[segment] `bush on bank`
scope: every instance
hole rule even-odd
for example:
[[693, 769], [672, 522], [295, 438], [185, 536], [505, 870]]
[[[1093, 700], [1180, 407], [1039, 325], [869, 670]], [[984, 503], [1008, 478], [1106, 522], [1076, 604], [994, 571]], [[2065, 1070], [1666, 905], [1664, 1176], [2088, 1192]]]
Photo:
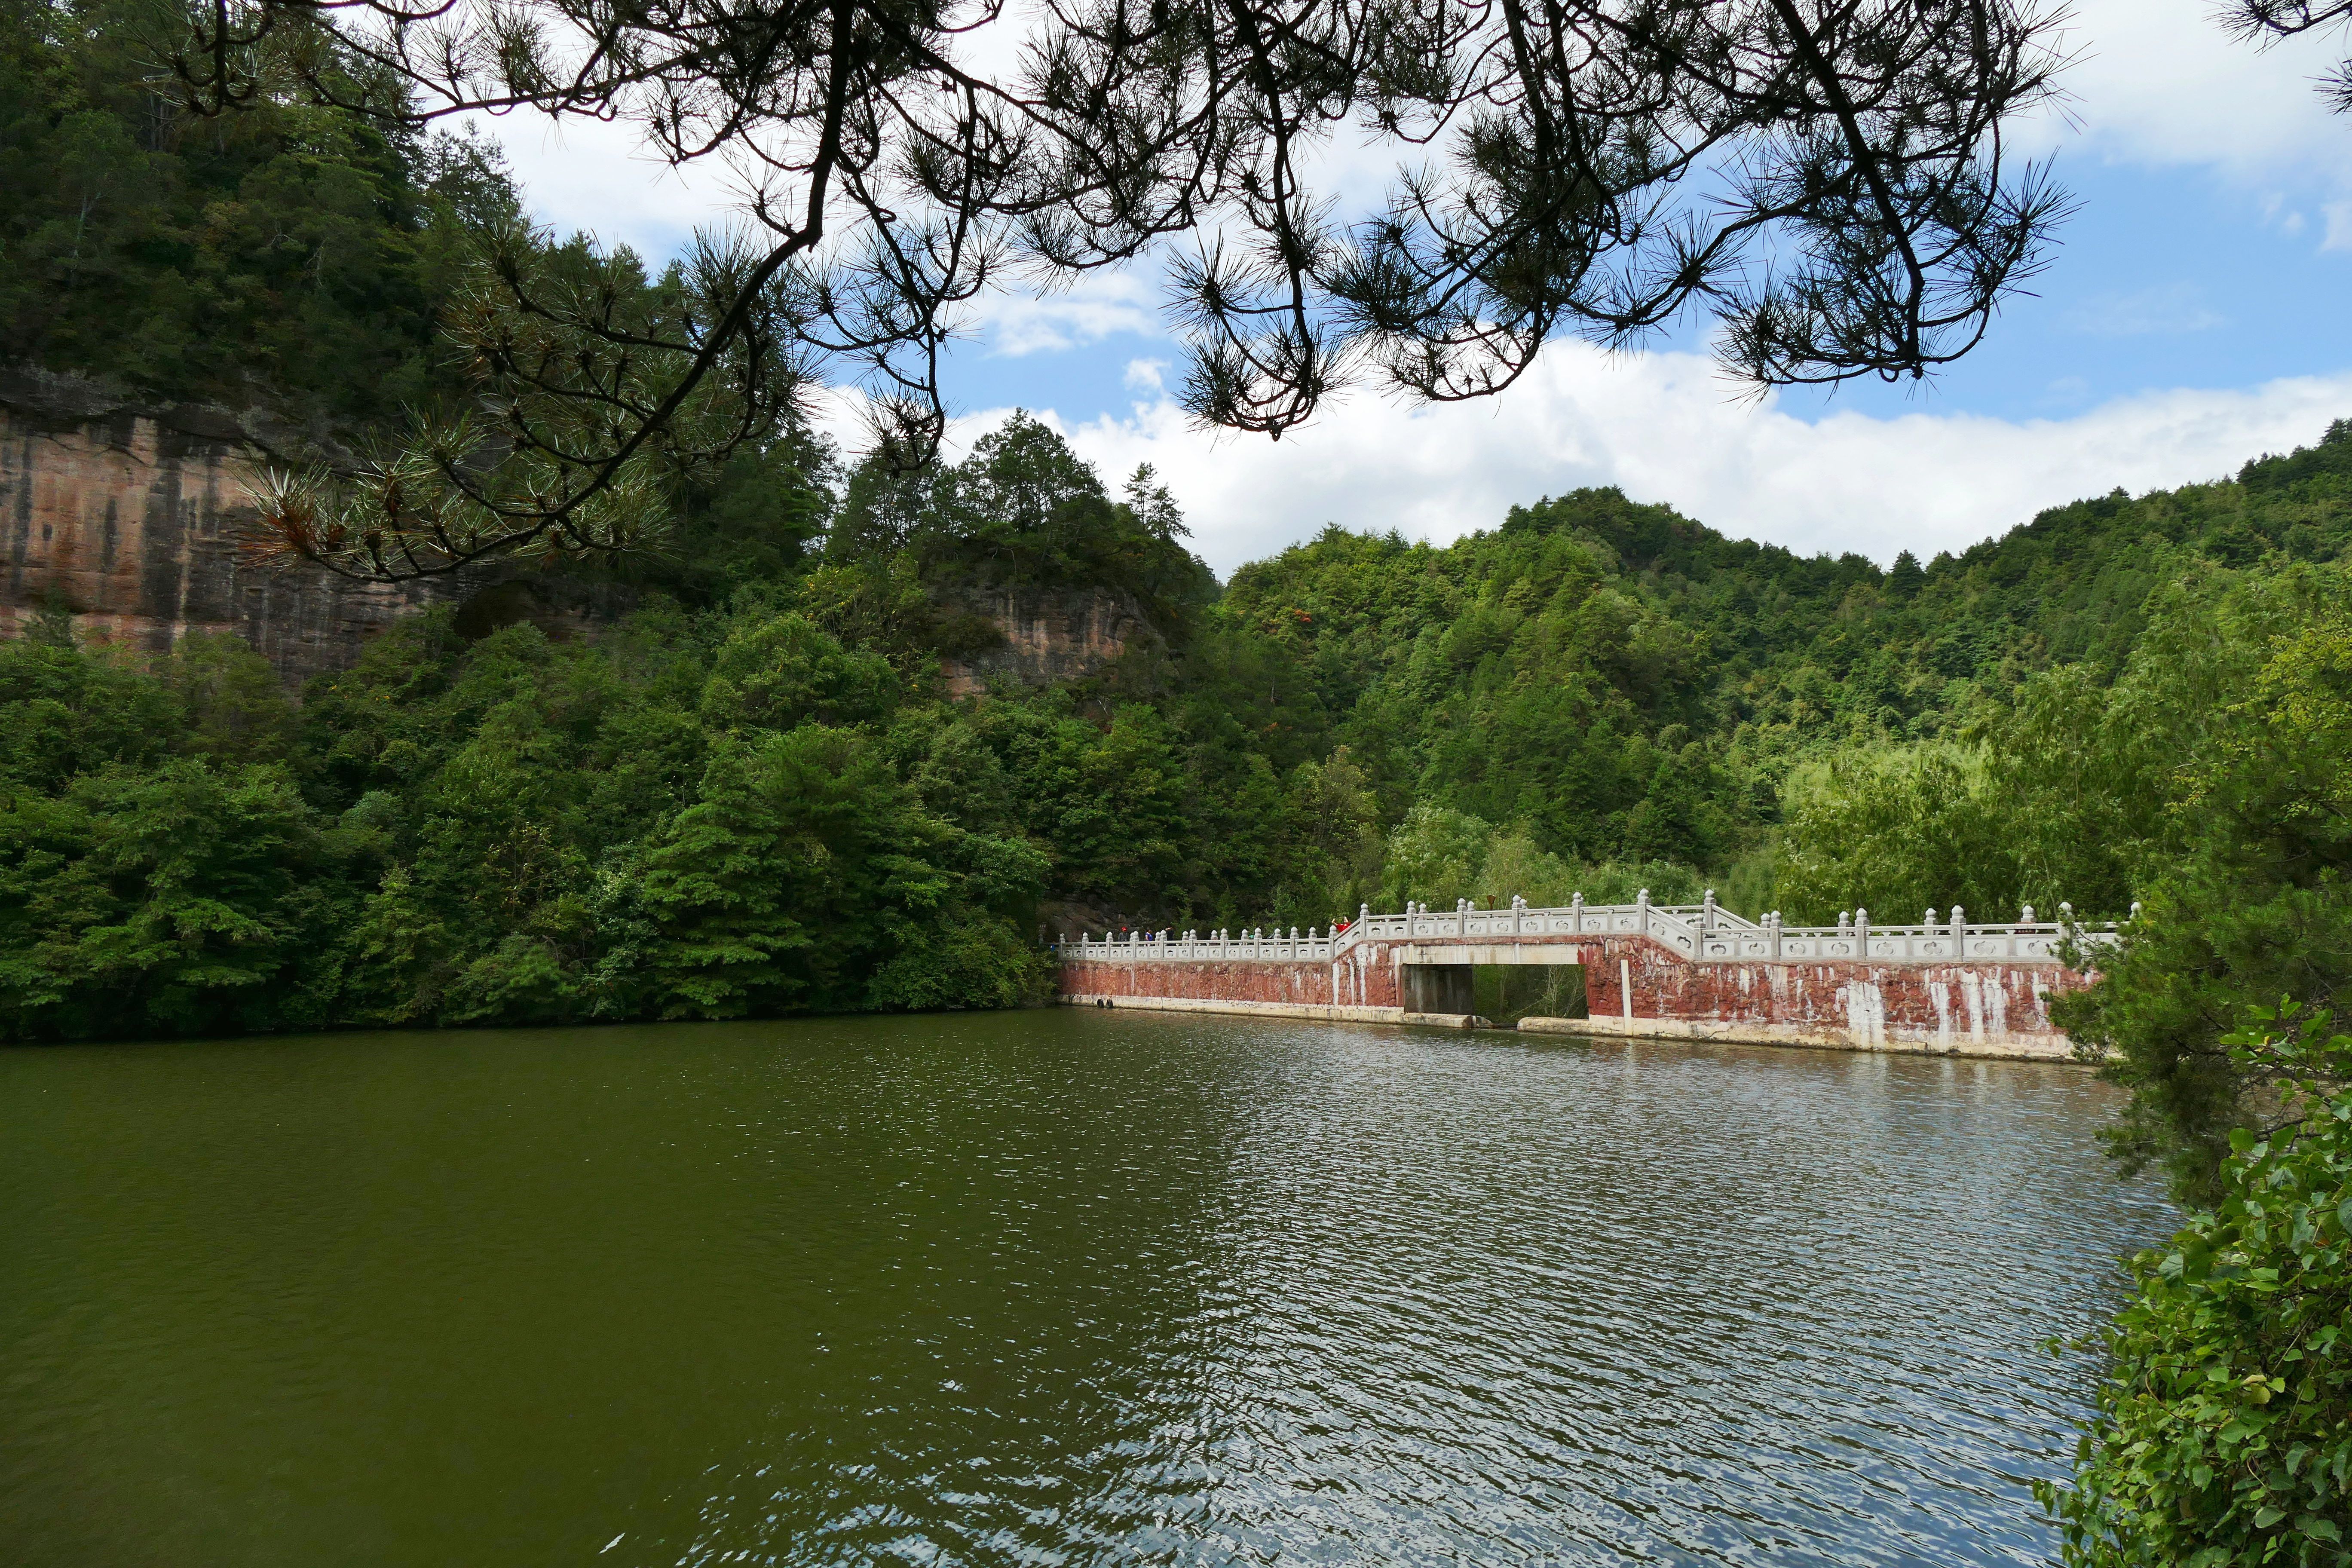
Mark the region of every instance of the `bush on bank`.
[[881, 733], [946, 722], [937, 708], [908, 703], [889, 668], [792, 614], [760, 606], [696, 617], [657, 610], [594, 646], [556, 644], [525, 625], [467, 644], [437, 611], [382, 637], [356, 668], [316, 682], [299, 709], [242, 642], [193, 634], [150, 669], [118, 649], [77, 645], [61, 624], [0, 640], [0, 1039], [28, 1040], [186, 1037], [343, 1026], [527, 1024], [1015, 1005], [1043, 994], [1050, 977], [1034, 937], [1045, 860], [1017, 830], [955, 815], [906, 777]]
[[2062, 1528], [2068, 1568], [2312, 1568], [2346, 1562], [2352, 1541], [2352, 1348], [2346, 1327], [2352, 1302], [2352, 1037], [2328, 1034], [2328, 1014], [2262, 1014], [2230, 1042], [2242, 1067], [2282, 1082], [2277, 1119], [2268, 1131], [2239, 1130], [2215, 1207], [2196, 1212], [2166, 1247], [2141, 1252], [2129, 1265], [2134, 1294], [2092, 1344], [2112, 1359], [2079, 1448], [2073, 1486], [2036, 1488]]

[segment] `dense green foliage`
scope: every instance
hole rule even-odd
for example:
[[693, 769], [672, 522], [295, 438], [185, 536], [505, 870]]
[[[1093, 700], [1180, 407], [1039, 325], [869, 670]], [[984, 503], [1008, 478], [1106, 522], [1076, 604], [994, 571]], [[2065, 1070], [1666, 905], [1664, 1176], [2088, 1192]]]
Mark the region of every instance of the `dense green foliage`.
[[2143, 1252], [2131, 1264], [2134, 1292], [2112, 1325], [2094, 1339], [2109, 1361], [2073, 1486], [2038, 1488], [2064, 1529], [2066, 1563], [2085, 1568], [2246, 1568], [2270, 1563], [2308, 1568], [2344, 1562], [2352, 1520], [2352, 1037], [2329, 1034], [2327, 1014], [2294, 1018], [2268, 1015], [2230, 1044], [2248, 1073], [2280, 1081], [2285, 1121], [2269, 1131], [2238, 1131], [2214, 1206], [2193, 1214], [2168, 1247]]
[[[1892, 919], [1961, 901], [1981, 919], [2066, 900], [2086, 919], [2147, 905], [2103, 985], [2069, 1020], [2137, 1091], [2120, 1148], [2205, 1180], [2253, 1082], [2214, 1043], [2250, 996], [2327, 998], [2347, 961], [2341, 889], [2344, 645], [2345, 435], [2224, 484], [2063, 509], [1962, 555], [1889, 571], [1740, 542], [1607, 491], [1541, 503], [1444, 549], [1335, 531], [1240, 573], [1223, 594], [1181, 545], [1181, 521], [1146, 473], [1117, 500], [1049, 428], [1018, 418], [951, 468], [911, 480], [866, 465], [832, 500], [823, 448], [801, 436], [749, 457], [694, 509], [667, 556], [637, 568], [648, 607], [593, 643], [552, 643], [525, 625], [479, 638], [462, 616], [421, 618], [291, 705], [241, 649], [197, 637], [148, 672], [47, 629], [6, 648], [14, 1034], [32, 1036], [981, 1004], [1033, 993], [1041, 928], [1328, 922], [1368, 902], [1695, 897], [1712, 880], [1735, 907], [1821, 919], [1862, 903]], [[981, 658], [1003, 634], [982, 607], [1107, 594], [1162, 627], [1083, 679], [949, 701], [941, 658]]]
[[188, 1034], [334, 1025], [726, 1016], [800, 1009], [1005, 1005], [1034, 994], [1043, 976], [1031, 927], [1044, 862], [1025, 842], [967, 831], [929, 807], [892, 759], [924, 731], [887, 662], [841, 645], [793, 612], [759, 605], [700, 616], [657, 611], [593, 647], [551, 642], [526, 624], [466, 645], [444, 611], [406, 623], [375, 645], [357, 670], [317, 683], [298, 712], [241, 644], [193, 636], [153, 674], [47, 635], [0, 642], [0, 710], [7, 713], [6, 805], [0, 821], [0, 1012], [13, 1038]]
[[453, 388], [456, 371], [435, 348], [436, 317], [457, 283], [467, 230], [519, 214], [515, 195], [488, 145], [446, 135], [401, 138], [341, 113], [264, 100], [244, 112], [203, 119], [178, 110], [156, 89], [153, 43], [182, 24], [170, 0], [8, 0], [0, 5], [0, 360], [105, 375], [154, 398], [275, 403], [306, 419], [342, 423], [382, 416]]
[[1097, 475], [1050, 428], [1020, 410], [1007, 423], [983, 436], [962, 463], [905, 472], [877, 460], [862, 464], [849, 479], [840, 517], [832, 531], [828, 552], [836, 562], [877, 571], [895, 564], [937, 593], [968, 596], [1002, 589], [1113, 589], [1129, 595], [1153, 624], [1180, 639], [1192, 629], [1195, 609], [1214, 595], [1214, 582], [1177, 541], [1186, 531], [1172, 499], [1147, 465], [1129, 479], [1123, 501], [1112, 501]]
[[[2139, 1258], [2074, 1488], [2047, 1494], [2083, 1565], [2341, 1562], [2352, 1426], [2342, 1354], [2352, 1202], [2352, 1043], [2324, 1033], [2352, 960], [2352, 423], [2221, 482], [2063, 506], [1953, 557], [1802, 558], [1601, 490], [1542, 500], [1444, 548], [1334, 528], [1215, 584], [1149, 468], [1112, 493], [1047, 426], [1020, 416], [954, 465], [908, 475], [871, 462], [843, 478], [806, 430], [772, 431], [716, 472], [680, 476], [665, 546], [619, 564], [645, 607], [590, 641], [556, 641], [482, 605], [410, 619], [295, 700], [241, 643], [195, 634], [147, 667], [48, 616], [0, 647], [0, 1037], [46, 1039], [1018, 1005], [1048, 985], [1044, 935], [1083, 926], [1312, 925], [1402, 900], [1694, 900], [1711, 884], [1732, 908], [1824, 922], [1856, 908], [1903, 921], [1931, 907], [2126, 920], [2097, 986], [2060, 1002], [2058, 1019], [2132, 1094], [2111, 1141], [2127, 1166], [2160, 1165], [2196, 1211], [2170, 1248]], [[478, 236], [520, 210], [496, 159], [464, 140], [404, 138], [284, 102], [192, 121], [154, 92], [143, 43], [177, 20], [167, 0], [0, 5], [0, 362], [104, 374], [152, 397], [267, 404], [346, 436], [467, 384], [435, 341]], [[1105, 605], [1150, 629], [1089, 674], [950, 700], [946, 669], [992, 667], [1008, 614]], [[577, 241], [534, 256], [656, 311], [676, 282]], [[2230, 1036], [2234, 1020], [2284, 997], [2305, 1025]]]
[[2235, 572], [2200, 563], [2149, 596], [2147, 625], [2112, 680], [2082, 665], [2039, 672], [1969, 726], [1961, 743], [1849, 752], [1805, 781], [1782, 840], [1777, 881], [1789, 906], [1817, 910], [1845, 900], [1904, 917], [1942, 895], [1979, 911], [2070, 900], [2083, 915], [2119, 915], [2142, 903], [2093, 991], [2060, 1000], [2056, 1016], [2083, 1045], [2116, 1053], [2107, 1071], [2134, 1092], [2112, 1139], [2128, 1164], [2162, 1163], [2183, 1195], [2210, 1200], [2230, 1133], [2268, 1086], [2219, 1044], [2246, 1005], [2287, 997], [2324, 1006], [2352, 973], [2352, 825], [2347, 825], [2346, 760], [2352, 757], [2352, 641], [2343, 567], [2287, 562]]

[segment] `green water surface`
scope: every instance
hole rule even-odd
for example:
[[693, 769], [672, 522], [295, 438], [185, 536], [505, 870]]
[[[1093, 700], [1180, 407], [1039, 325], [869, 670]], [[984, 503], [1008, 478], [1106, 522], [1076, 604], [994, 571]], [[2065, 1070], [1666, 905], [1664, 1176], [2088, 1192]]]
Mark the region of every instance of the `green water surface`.
[[2000, 1563], [2045, 1561], [2053, 1539], [2026, 1496], [2031, 1477], [2060, 1473], [2088, 1369], [2040, 1348], [2089, 1325], [2113, 1293], [2113, 1258], [2169, 1226], [2152, 1191], [2116, 1181], [2091, 1143], [2112, 1094], [2071, 1067], [1564, 1040], [1064, 1010], [1015, 1014], [0, 1050], [0, 1563], [28, 1568], [776, 1563]]

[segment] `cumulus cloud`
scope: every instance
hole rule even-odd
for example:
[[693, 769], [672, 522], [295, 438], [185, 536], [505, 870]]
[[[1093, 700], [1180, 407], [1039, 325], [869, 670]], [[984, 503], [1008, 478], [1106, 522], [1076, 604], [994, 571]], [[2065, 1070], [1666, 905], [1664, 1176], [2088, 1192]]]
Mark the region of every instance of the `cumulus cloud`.
[[[1499, 522], [1511, 505], [1585, 487], [1615, 485], [1638, 500], [1663, 502], [1731, 535], [1780, 543], [1803, 553], [1857, 552], [1886, 563], [1906, 548], [1925, 558], [1996, 535], [2047, 507], [2122, 487], [2135, 492], [2223, 477], [2252, 456], [2314, 441], [2330, 419], [2352, 413], [2352, 374], [2278, 381], [2252, 390], [2168, 390], [2113, 401], [2067, 417], [2014, 421], [1961, 413], [1913, 413], [1885, 419], [1845, 411], [1811, 422], [1732, 395], [1705, 359], [1679, 353], [1616, 360], [1581, 345], [1560, 345], [1501, 399], [1427, 408], [1359, 398], [1277, 443], [1200, 432], [1165, 398], [1137, 404], [1129, 415], [1062, 426], [1076, 448], [1112, 480], [1150, 461], [1183, 504], [1198, 549], [1221, 574], [1311, 535], [1327, 522], [1443, 542]], [[959, 426], [965, 440], [1003, 416], [999, 411]]]
[[1157, 336], [1160, 331], [1150, 280], [1135, 273], [1102, 271], [1080, 275], [1068, 289], [1045, 294], [993, 295], [978, 303], [974, 323], [981, 340], [992, 353], [1011, 356], [1089, 346], [1119, 332]]
[[587, 120], [553, 120], [526, 111], [501, 116], [473, 115], [471, 127], [497, 142], [505, 153], [533, 216], [565, 235], [585, 230], [610, 247], [628, 246], [656, 264], [685, 249], [697, 228], [716, 228], [740, 219], [740, 186], [730, 171], [715, 162], [675, 169], [646, 152], [636, 130], [625, 124]]
[[2235, 41], [2214, 21], [2211, 0], [2074, 0], [2065, 43], [2075, 62], [2062, 79], [2072, 97], [2064, 114], [2046, 120], [2038, 135], [2050, 147], [2077, 141], [2093, 153], [2150, 164], [2210, 166], [2240, 178], [2266, 180], [2289, 171], [2333, 171], [2352, 142], [2352, 124], [2329, 113], [2315, 90], [2315, 80], [2339, 58], [2337, 37], [2306, 36], [2264, 48]]

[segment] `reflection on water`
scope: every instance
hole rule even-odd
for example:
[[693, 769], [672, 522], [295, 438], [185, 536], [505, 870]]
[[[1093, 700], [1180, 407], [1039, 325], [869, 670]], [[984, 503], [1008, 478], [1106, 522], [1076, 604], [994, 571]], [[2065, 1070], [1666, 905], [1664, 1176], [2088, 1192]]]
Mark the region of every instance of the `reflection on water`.
[[2117, 1253], [2168, 1227], [2151, 1191], [2116, 1183], [2091, 1145], [2111, 1092], [2070, 1068], [1679, 1046], [1619, 1046], [1062, 1010], [1015, 1015], [12, 1051], [0, 1059], [0, 1531], [26, 1568], [102, 1565], [1288, 1563], [2008, 1563], [2050, 1555], [2025, 1483], [2060, 1469], [2085, 1371], [2040, 1349], [2095, 1321]]

